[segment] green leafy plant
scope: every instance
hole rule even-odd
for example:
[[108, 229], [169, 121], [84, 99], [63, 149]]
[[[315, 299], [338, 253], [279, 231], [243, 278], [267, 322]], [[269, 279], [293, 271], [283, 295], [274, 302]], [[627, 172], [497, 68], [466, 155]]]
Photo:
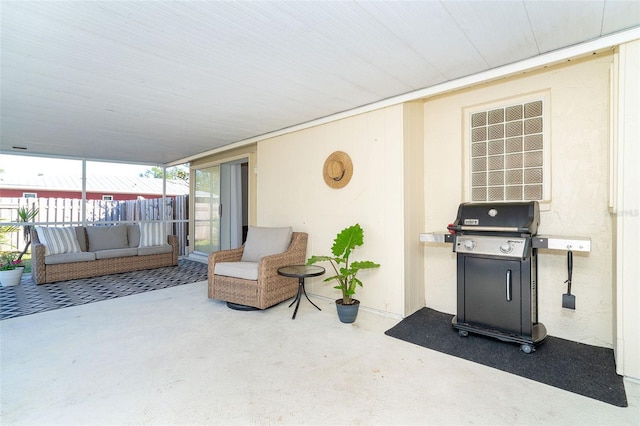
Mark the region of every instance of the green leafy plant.
[[17, 225], [4, 225], [0, 226], [0, 234], [3, 242], [7, 239], [6, 234], [17, 232], [22, 228], [23, 239], [25, 243], [24, 248], [17, 258], [17, 260], [21, 260], [28, 250], [31, 243], [31, 233], [32, 225], [29, 225], [29, 222], [33, 222], [38, 215], [39, 209], [32, 207], [33, 208], [20, 207], [17, 211]]
[[15, 252], [2, 252], [0, 255], [0, 271], [6, 271], [13, 270], [21, 266], [22, 261], [18, 258], [18, 254]]
[[338, 284], [334, 288], [342, 291], [342, 304], [354, 304], [352, 296], [355, 295], [356, 285], [363, 286], [362, 281], [356, 277], [359, 271], [366, 269], [371, 269], [380, 267], [380, 265], [371, 261], [356, 261], [350, 262], [350, 256], [355, 248], [364, 244], [364, 233], [359, 223], [342, 230], [337, 236], [331, 249], [333, 256], [320, 256], [312, 255], [305, 264], [310, 265], [320, 262], [329, 261], [336, 275], [325, 278], [323, 282], [338, 281]]
[[31, 233], [32, 225], [27, 224], [30, 222], [33, 222], [38, 215], [39, 209], [33, 207], [29, 209], [25, 207], [20, 207], [18, 210], [18, 223], [25, 223], [25, 225], [21, 225], [23, 234], [23, 239], [25, 243], [25, 246], [23, 250], [19, 255], [18, 260], [21, 260], [27, 251], [31, 243]]

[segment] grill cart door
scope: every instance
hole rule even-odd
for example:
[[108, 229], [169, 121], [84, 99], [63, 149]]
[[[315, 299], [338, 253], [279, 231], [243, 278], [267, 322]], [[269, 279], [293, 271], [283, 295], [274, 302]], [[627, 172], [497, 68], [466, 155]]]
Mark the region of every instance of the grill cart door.
[[[482, 324], [486, 327], [510, 334], [531, 335], [530, 318], [526, 317], [530, 311], [521, 306], [528, 299], [527, 295], [529, 291], [526, 280], [522, 279], [523, 268], [520, 261], [483, 258], [472, 256], [461, 256], [460, 261], [465, 284], [457, 289], [464, 293], [458, 296], [458, 321], [465, 323], [469, 322]], [[523, 312], [525, 320], [523, 324]]]

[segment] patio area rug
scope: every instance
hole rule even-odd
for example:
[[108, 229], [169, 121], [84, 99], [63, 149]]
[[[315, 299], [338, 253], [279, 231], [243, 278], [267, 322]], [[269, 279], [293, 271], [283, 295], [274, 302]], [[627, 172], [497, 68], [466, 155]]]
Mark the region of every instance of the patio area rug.
[[452, 327], [451, 322], [453, 315], [443, 313], [427, 308], [423, 308], [385, 332], [385, 334], [408, 342], [494, 368], [620, 407], [628, 406], [622, 377], [616, 374], [613, 350], [579, 343], [550, 336], [531, 354], [521, 352], [518, 344], [507, 343], [494, 339], [470, 333], [468, 337], [460, 337], [457, 330]]
[[24, 275], [20, 284], [14, 287], [0, 287], [0, 321], [11, 318], [110, 299], [206, 280], [207, 276], [207, 264], [180, 258], [178, 266], [167, 267], [109, 275], [91, 278], [65, 281], [40, 285], [36, 285], [30, 275]]

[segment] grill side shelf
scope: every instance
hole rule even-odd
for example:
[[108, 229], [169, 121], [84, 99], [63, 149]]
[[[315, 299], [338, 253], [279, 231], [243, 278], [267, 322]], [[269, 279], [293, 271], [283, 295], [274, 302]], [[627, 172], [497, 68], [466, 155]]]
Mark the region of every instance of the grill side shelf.
[[576, 237], [554, 236], [538, 235], [532, 238], [532, 247], [535, 248], [555, 250], [559, 250], [579, 252], [591, 252], [591, 239], [587, 237]]
[[426, 243], [454, 243], [454, 235], [449, 233], [439, 233], [433, 232], [431, 233], [423, 233], [419, 234], [419, 241]]

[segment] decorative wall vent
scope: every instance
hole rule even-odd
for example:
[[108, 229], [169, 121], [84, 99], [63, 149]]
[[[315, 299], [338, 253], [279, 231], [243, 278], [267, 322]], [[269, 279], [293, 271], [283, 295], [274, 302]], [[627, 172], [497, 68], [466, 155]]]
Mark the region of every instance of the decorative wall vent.
[[543, 150], [544, 135], [543, 100], [535, 101], [472, 113], [470, 135], [471, 197], [472, 201], [502, 201], [543, 200], [544, 159]]

